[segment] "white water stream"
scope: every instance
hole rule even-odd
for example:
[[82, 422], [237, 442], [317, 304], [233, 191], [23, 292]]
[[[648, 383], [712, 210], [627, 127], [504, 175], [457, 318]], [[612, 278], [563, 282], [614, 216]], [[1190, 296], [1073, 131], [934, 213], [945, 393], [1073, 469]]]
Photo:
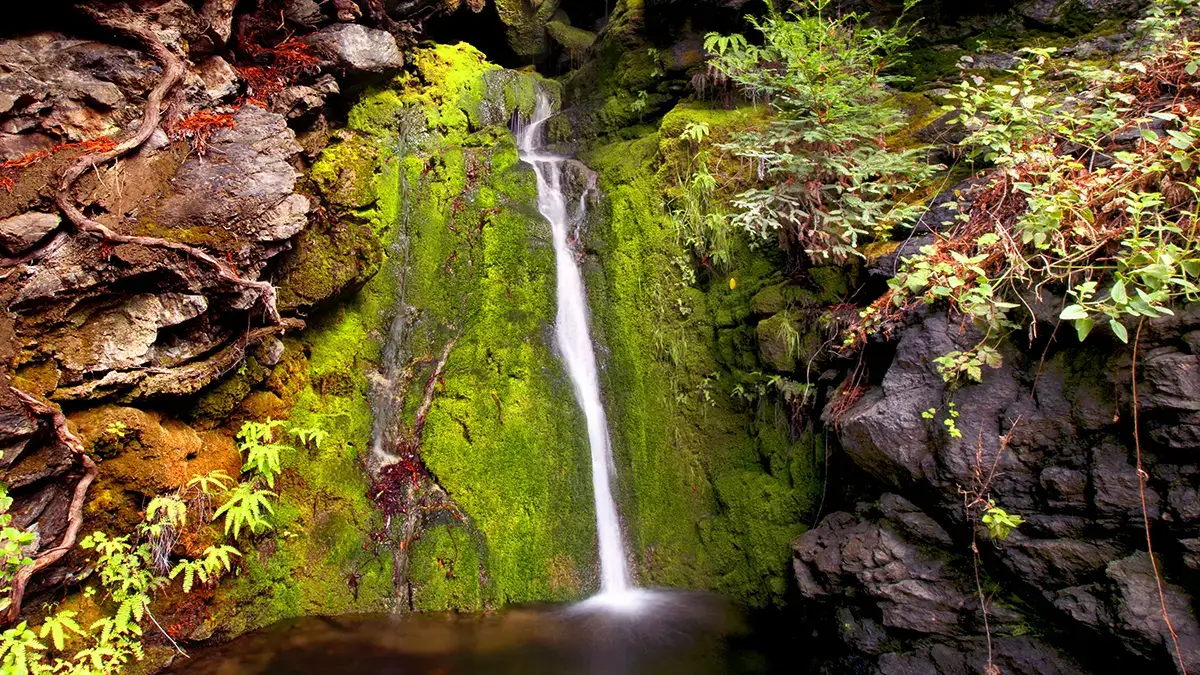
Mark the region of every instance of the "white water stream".
[[563, 190], [563, 157], [543, 151], [543, 131], [545, 122], [553, 112], [549, 99], [540, 91], [533, 118], [518, 134], [520, 158], [533, 167], [537, 176], [538, 209], [551, 225], [556, 260], [557, 288], [556, 342], [573, 385], [575, 396], [585, 415], [589, 441], [598, 536], [601, 578], [601, 596], [607, 604], [625, 604], [631, 597], [626, 560], [616, 505], [611, 490], [612, 461], [608, 428], [601, 397], [595, 353], [589, 330], [587, 297], [580, 271], [568, 241], [568, 233], [574, 222], [585, 213], [586, 206], [582, 195], [572, 214]]

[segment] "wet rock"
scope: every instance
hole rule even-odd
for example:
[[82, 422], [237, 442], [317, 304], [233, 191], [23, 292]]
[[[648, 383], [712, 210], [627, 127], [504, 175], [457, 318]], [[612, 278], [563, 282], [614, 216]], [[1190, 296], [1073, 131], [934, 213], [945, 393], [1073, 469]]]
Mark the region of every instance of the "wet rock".
[[333, 66], [347, 73], [380, 73], [403, 67], [404, 62], [394, 37], [385, 31], [365, 27], [358, 24], [348, 24], [344, 23], [326, 27], [304, 38], [306, 42], [313, 45]]
[[56, 229], [61, 222], [61, 217], [57, 214], [38, 212], [29, 212], [0, 221], [0, 250], [12, 256], [17, 256], [31, 249], [39, 242]]
[[0, 62], [8, 66], [0, 75], [0, 114], [4, 120], [4, 128], [0, 132], [0, 147], [6, 150], [5, 159], [18, 156], [33, 149], [45, 149], [13, 137], [43, 133], [57, 140], [80, 141], [111, 133], [113, 126], [120, 126], [139, 115], [138, 99], [155, 81], [154, 64], [139, 52], [108, 44], [79, 39], [53, 32], [42, 33], [0, 40]]
[[289, 162], [301, 149], [283, 116], [247, 104], [240, 109], [234, 119], [234, 128], [220, 130], [212, 135], [207, 154], [190, 156], [180, 167], [170, 182], [170, 193], [145, 225], [180, 241], [234, 251], [252, 260], [263, 256], [248, 244], [275, 242], [292, 237], [305, 227], [309, 205], [307, 197], [294, 193], [298, 173]]
[[161, 329], [176, 325], [200, 315], [207, 309], [207, 301], [202, 295], [164, 294], [141, 294], [133, 296], [118, 307], [95, 315], [80, 328], [67, 330], [60, 334], [47, 336], [46, 342], [56, 345], [62, 367], [71, 375], [83, 375], [111, 370], [125, 370], [148, 363], [154, 358], [154, 347]]
[[1021, 16], [1040, 24], [1084, 32], [1100, 19], [1109, 18], [1129, 17], [1135, 15], [1145, 3], [1140, 0], [1024, 0], [1016, 4], [1016, 10]]
[[339, 87], [335, 78], [331, 75], [326, 74], [311, 86], [294, 86], [286, 88], [275, 100], [273, 109], [289, 119], [293, 119], [307, 115], [321, 108], [325, 103], [326, 97], [339, 93]]
[[199, 16], [209, 27], [209, 31], [216, 39], [216, 46], [219, 47], [227, 43], [232, 34], [233, 28], [233, 13], [238, 0], [206, 0], [202, 5]]

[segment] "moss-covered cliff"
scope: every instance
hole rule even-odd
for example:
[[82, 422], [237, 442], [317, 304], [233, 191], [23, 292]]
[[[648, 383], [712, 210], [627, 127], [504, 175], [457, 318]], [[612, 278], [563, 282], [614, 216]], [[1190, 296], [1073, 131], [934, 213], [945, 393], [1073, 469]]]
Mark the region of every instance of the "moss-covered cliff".
[[788, 583], [790, 542], [798, 535], [820, 496], [819, 467], [824, 454], [818, 440], [807, 434], [791, 439], [786, 411], [773, 396], [746, 394], [762, 376], [755, 333], [754, 297], [781, 278], [771, 262], [738, 244], [729, 272], [701, 271], [697, 281], [690, 250], [668, 215], [670, 193], [685, 144], [678, 139], [688, 122], [706, 122], [713, 132], [744, 122], [745, 114], [689, 104], [668, 113], [657, 130], [636, 139], [600, 145], [583, 157], [598, 174], [607, 202], [589, 234], [594, 259], [588, 279], [595, 329], [606, 367], [604, 381], [617, 460], [624, 519], [642, 584], [713, 588], [758, 605], [782, 598]]

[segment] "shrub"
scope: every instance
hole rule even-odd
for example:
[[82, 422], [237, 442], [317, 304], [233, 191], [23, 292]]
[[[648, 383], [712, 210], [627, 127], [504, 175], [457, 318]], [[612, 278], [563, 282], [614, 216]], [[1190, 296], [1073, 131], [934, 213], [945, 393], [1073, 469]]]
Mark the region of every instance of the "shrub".
[[[888, 84], [899, 79], [886, 73], [909, 41], [909, 33], [899, 21], [888, 28], [869, 27], [861, 14], [838, 15], [829, 11], [830, 0], [807, 0], [805, 12], [772, 13], [764, 20], [749, 19], [764, 41], [759, 47], [740, 35], [709, 34], [705, 43], [714, 69], [739, 87], [745, 96], [770, 108], [769, 122], [735, 134], [730, 142], [719, 146], [754, 164], [757, 183], [735, 197], [731, 223], [762, 243], [775, 238], [787, 253], [837, 261], [858, 254], [859, 240], [869, 235], [885, 237], [895, 228], [913, 221], [925, 208], [902, 200], [939, 168], [926, 162], [927, 148], [894, 149], [884, 139], [904, 126], [904, 116], [892, 103]], [[916, 2], [907, 0], [906, 10]]]

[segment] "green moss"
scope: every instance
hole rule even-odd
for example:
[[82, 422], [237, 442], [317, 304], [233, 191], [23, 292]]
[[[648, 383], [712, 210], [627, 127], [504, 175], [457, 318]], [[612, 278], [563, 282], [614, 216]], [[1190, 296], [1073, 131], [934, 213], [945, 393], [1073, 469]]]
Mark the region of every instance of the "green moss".
[[595, 33], [574, 27], [562, 21], [551, 21], [546, 26], [549, 35], [560, 45], [566, 49], [579, 52], [585, 50], [593, 44], [596, 38]]
[[253, 387], [263, 381], [267, 376], [268, 371], [254, 357], [249, 357], [244, 360], [243, 364], [228, 377], [203, 392], [199, 397], [193, 413], [194, 418], [209, 420], [219, 420], [228, 416], [243, 399], [249, 394]]
[[383, 260], [382, 244], [370, 227], [347, 221], [335, 222], [326, 227], [310, 227], [301, 234], [296, 245], [296, 251], [282, 267], [278, 283], [278, 305], [281, 312], [308, 311], [358, 288], [378, 272]]
[[752, 298], [766, 285], [778, 280], [778, 271], [760, 255], [749, 253], [744, 243], [736, 243], [731, 276], [738, 282], [732, 290], [725, 275], [691, 286], [683, 279], [676, 261], [689, 259], [687, 249], [679, 242], [662, 205], [678, 147], [674, 139], [690, 121], [706, 121], [715, 135], [745, 121], [744, 113], [704, 110], [699, 106], [684, 106], [666, 114], [660, 134], [597, 147], [584, 160], [599, 172], [608, 207], [591, 234], [600, 259], [588, 278], [597, 337], [609, 351], [604, 377], [623, 513], [642, 583], [718, 589], [759, 605], [780, 599], [789, 579], [790, 542], [803, 530], [802, 517], [811, 507], [817, 487], [810, 449], [782, 437], [777, 419], [763, 419], [732, 395], [733, 386], [745, 376], [738, 369], [758, 363], [750, 324]]
[[413, 607], [419, 611], [477, 611], [483, 604], [484, 599], [480, 586], [482, 566], [480, 562], [478, 538], [466, 528], [446, 526], [431, 529], [414, 544], [411, 554], [414, 563], [410, 565], [409, 577], [414, 586]]
[[428, 416], [422, 455], [431, 471], [481, 532], [486, 544], [487, 601], [495, 604], [553, 598], [552, 561], [566, 555], [578, 567], [590, 566], [595, 554], [586, 441], [582, 437], [583, 423], [560, 365], [547, 344], [554, 315], [554, 264], [547, 226], [536, 213], [536, 183], [531, 169], [520, 163], [510, 134], [484, 131], [484, 139], [467, 138], [466, 147], [445, 146], [409, 184], [413, 228], [409, 302], [425, 313], [414, 329], [413, 353], [435, 353], [456, 334], [460, 335], [444, 376], [445, 385]]

